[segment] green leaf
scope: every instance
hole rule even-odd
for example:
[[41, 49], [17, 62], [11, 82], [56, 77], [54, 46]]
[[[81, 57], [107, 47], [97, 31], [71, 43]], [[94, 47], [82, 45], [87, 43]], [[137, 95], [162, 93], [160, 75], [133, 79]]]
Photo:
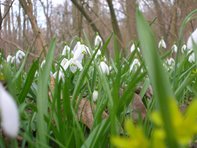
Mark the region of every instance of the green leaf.
[[155, 38], [148, 23], [147, 22], [144, 18], [142, 14], [139, 10], [137, 10], [136, 15], [137, 28], [138, 36], [139, 38], [143, 56], [150, 80], [153, 87], [154, 94], [158, 100], [159, 106], [164, 124], [164, 127], [166, 131], [167, 136], [167, 140], [170, 147], [177, 147], [177, 144], [175, 139], [170, 115], [171, 116], [169, 108], [169, 99], [174, 97], [167, 73], [164, 68], [162, 64], [161, 60], [158, 54], [157, 44], [156, 43]]
[[43, 145], [47, 145], [47, 137], [48, 131], [47, 124], [44, 119], [44, 118], [48, 116], [48, 80], [49, 82], [50, 71], [52, 66], [52, 62], [53, 60], [55, 47], [56, 39], [53, 39], [50, 45], [50, 47], [46, 58], [46, 62], [43, 68], [43, 69], [40, 70], [38, 81], [37, 99], [37, 108], [38, 112], [37, 117], [37, 127], [38, 125], [37, 132], [37, 147], [40, 147], [40, 144], [38, 143], [42, 143]]
[[20, 103], [24, 102], [25, 98], [27, 95], [32, 83], [33, 82], [35, 73], [38, 68], [38, 65], [39, 63], [37, 59], [32, 65], [27, 75], [27, 77], [24, 85], [20, 94], [18, 98], [19, 98]]

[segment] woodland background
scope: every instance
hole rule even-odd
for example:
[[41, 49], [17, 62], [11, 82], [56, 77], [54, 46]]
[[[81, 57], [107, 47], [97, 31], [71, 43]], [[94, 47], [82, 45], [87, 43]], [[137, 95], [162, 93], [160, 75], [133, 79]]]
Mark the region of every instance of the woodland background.
[[[104, 40], [113, 32], [116, 34], [120, 48], [125, 53], [127, 53], [130, 46], [137, 38], [135, 22], [135, 11], [138, 5], [140, 7], [147, 19], [152, 25], [152, 27], [156, 34], [158, 40], [164, 38], [170, 50], [171, 45], [176, 41], [181, 23], [188, 13], [197, 8], [197, 0], [62, 0], [62, 4], [55, 5], [53, 0], [0, 0], [0, 50], [4, 51], [5, 55], [15, 53], [17, 49], [26, 50], [31, 48], [31, 57], [38, 57], [43, 50], [46, 51], [50, 41], [51, 41], [52, 37], [56, 36], [58, 40], [56, 52], [60, 52], [63, 48], [65, 42], [69, 43], [75, 36], [81, 37], [83, 38], [85, 33], [92, 42], [97, 31]], [[185, 30], [185, 41], [189, 35], [197, 26], [196, 18], [188, 24]], [[113, 43], [111, 43], [109, 48], [110, 53], [113, 53]]]

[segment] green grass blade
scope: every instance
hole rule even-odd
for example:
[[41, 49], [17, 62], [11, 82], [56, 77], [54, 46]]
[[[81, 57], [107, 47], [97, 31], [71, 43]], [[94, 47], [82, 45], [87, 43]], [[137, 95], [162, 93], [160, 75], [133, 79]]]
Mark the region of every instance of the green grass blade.
[[46, 62], [42, 70], [40, 70], [38, 81], [37, 101], [37, 108], [38, 112], [37, 117], [37, 147], [39, 147], [39, 143], [42, 143], [43, 145], [47, 145], [47, 135], [48, 133], [47, 124], [44, 119], [45, 115], [46, 117], [48, 113], [48, 84], [50, 72], [54, 55], [54, 54], [56, 39], [53, 39], [50, 45], [50, 47], [46, 58]]
[[149, 77], [153, 87], [154, 94], [156, 97], [158, 101], [163, 121], [164, 121], [164, 127], [166, 131], [167, 136], [167, 140], [170, 147], [177, 147], [177, 145], [176, 141], [174, 137], [173, 127], [172, 126], [170, 113], [169, 106], [169, 99], [174, 97], [171, 86], [169, 80], [167, 76], [167, 72], [165, 70], [163, 66], [160, 58], [157, 51], [157, 47], [154, 35], [150, 28], [149, 24], [145, 20], [142, 14], [139, 10], [137, 10], [136, 15], [137, 29], [138, 35], [142, 49], [142, 53], [144, 58]]
[[19, 100], [21, 103], [24, 102], [25, 98], [27, 95], [32, 83], [33, 82], [35, 73], [38, 68], [38, 64], [39, 64], [38, 60], [34, 62], [31, 67], [27, 75], [27, 77], [25, 83], [21, 92], [18, 98], [19, 98]]

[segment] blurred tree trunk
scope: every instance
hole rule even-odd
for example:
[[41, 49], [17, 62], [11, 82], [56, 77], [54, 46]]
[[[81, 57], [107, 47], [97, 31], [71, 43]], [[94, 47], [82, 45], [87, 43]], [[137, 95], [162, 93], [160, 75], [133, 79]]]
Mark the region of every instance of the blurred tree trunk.
[[118, 41], [118, 45], [119, 49], [123, 49], [122, 48], [124, 49], [122, 37], [118, 23], [115, 12], [113, 5], [112, 0], [107, 0], [108, 5], [110, 10], [111, 19], [111, 23], [112, 23], [113, 30], [116, 36]]
[[92, 19], [86, 12], [82, 6], [76, 1], [78, 0], [71, 0], [72, 2], [81, 13], [85, 18], [90, 25], [92, 27], [93, 31], [98, 32], [100, 34], [101, 38], [103, 38], [101, 32], [97, 27], [93, 20]]
[[25, 13], [28, 17], [30, 21], [33, 32], [35, 36], [35, 43], [37, 44], [35, 44], [37, 51], [38, 54], [41, 54], [43, 49], [45, 52], [45, 44], [42, 33], [41, 32], [39, 28], [37, 23], [36, 18], [33, 13], [33, 8], [32, 1], [30, 0], [19, 0], [20, 4], [22, 7]]
[[[74, 31], [78, 34], [79, 37], [81, 37], [82, 27], [82, 21], [83, 17], [81, 13], [77, 7], [75, 7], [77, 6], [73, 4], [72, 7], [72, 11], [73, 23], [73, 27]], [[76, 0], [76, 1], [80, 6], [81, 4], [81, 0]]]
[[41, 0], [39, 0], [43, 8], [43, 10], [46, 20], [46, 24], [47, 28], [46, 33], [46, 38], [48, 42], [52, 37], [52, 32], [51, 23], [50, 14], [50, 10], [51, 2], [50, 4], [49, 0], [46, 0], [46, 6], [45, 6], [43, 1]]
[[162, 8], [160, 4], [161, 1], [157, 0], [153, 0], [154, 6], [155, 11], [156, 11], [158, 23], [159, 25], [160, 36], [164, 36], [163, 37], [165, 41], [167, 39], [165, 27], [166, 25], [164, 19], [163, 13], [162, 12]]
[[[1, 32], [2, 26], [3, 18], [1, 10], [1, 4], [0, 6], [0, 38], [1, 36]], [[0, 0], [0, 4], [1, 2], [1, 0]]]
[[133, 41], [136, 37], [136, 33], [135, 18], [136, 4], [136, 0], [126, 0], [126, 9], [127, 19], [126, 17], [127, 21], [127, 26], [128, 34], [127, 32], [128, 39], [129, 41], [133, 39]]

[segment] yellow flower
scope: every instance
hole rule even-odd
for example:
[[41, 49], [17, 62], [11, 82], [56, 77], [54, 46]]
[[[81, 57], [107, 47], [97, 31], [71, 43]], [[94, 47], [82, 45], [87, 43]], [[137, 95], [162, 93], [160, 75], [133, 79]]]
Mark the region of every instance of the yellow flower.
[[[189, 107], [184, 115], [180, 112], [176, 103], [174, 99], [171, 99], [170, 104], [170, 111], [172, 119], [171, 119], [175, 134], [174, 134], [178, 142], [182, 145], [186, 145], [190, 143], [193, 138], [196, 133], [197, 135], [197, 100], [194, 100]], [[163, 126], [166, 123], [163, 123], [161, 116], [159, 112], [154, 112], [151, 117], [152, 121], [159, 127], [159, 129], [164, 131]]]
[[149, 143], [147, 138], [145, 137], [142, 127], [138, 126], [134, 126], [134, 125], [131, 120], [126, 120], [125, 125], [126, 132], [128, 133], [129, 137], [124, 137], [116, 136], [111, 138], [111, 141], [116, 147], [121, 148], [145, 148], [149, 147]]

